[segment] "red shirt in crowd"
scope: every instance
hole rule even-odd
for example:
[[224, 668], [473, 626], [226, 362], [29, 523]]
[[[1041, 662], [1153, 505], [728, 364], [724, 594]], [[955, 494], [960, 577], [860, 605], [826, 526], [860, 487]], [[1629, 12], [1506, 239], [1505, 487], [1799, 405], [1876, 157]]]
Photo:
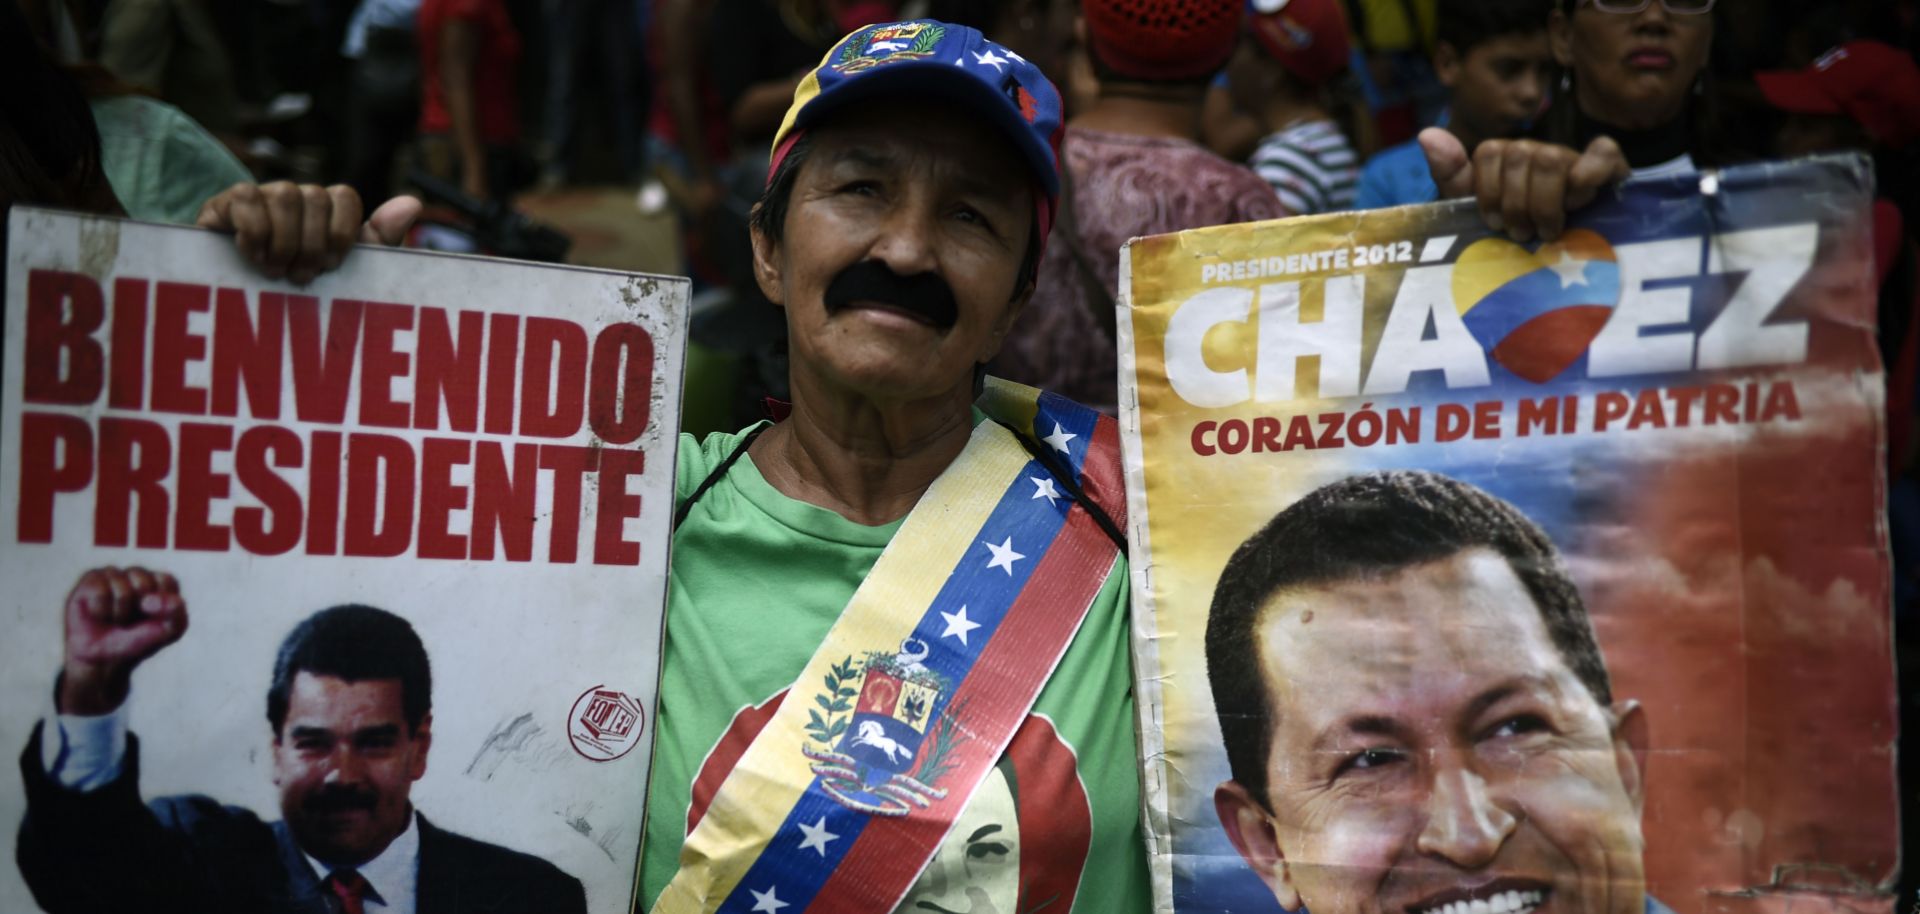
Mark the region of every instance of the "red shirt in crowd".
[[518, 141], [520, 134], [515, 81], [522, 43], [510, 20], [503, 0], [423, 0], [418, 11], [417, 32], [420, 48], [422, 94], [421, 133], [444, 134], [453, 130], [440, 73], [440, 33], [446, 22], [470, 21], [479, 28], [479, 49], [474, 68], [473, 83], [481, 140], [488, 145], [508, 145]]

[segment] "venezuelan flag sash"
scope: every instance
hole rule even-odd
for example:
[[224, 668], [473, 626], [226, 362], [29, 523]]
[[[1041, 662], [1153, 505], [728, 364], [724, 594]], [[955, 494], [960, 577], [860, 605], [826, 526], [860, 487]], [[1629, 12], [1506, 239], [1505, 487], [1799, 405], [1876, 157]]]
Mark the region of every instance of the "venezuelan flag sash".
[[[1014, 735], [1071, 642], [1118, 557], [1118, 546], [1101, 523], [1124, 524], [1124, 485], [1116, 422], [1064, 398], [993, 380], [977, 405], [996, 421], [978, 424], [963, 452], [924, 494], [857, 591], [773, 717], [726, 778], [682, 848], [679, 871], [653, 907], [655, 914], [718, 912], [889, 911], [905, 896]], [[1098, 520], [1070, 494], [1075, 486], [1108, 514]], [[1026, 444], [998, 422], [1022, 431]]]

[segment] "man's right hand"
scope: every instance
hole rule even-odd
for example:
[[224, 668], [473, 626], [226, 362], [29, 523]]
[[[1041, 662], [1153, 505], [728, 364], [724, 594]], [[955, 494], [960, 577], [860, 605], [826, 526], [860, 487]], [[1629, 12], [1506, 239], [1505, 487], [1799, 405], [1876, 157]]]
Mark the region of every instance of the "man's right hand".
[[1531, 140], [1485, 140], [1469, 155], [1456, 136], [1443, 128], [1427, 128], [1418, 137], [1441, 199], [1476, 196], [1484, 220], [1493, 231], [1503, 231], [1522, 244], [1536, 237], [1548, 242], [1558, 240], [1565, 228], [1568, 213], [1590, 204], [1604, 189], [1631, 176], [1631, 168], [1616, 142], [1605, 136], [1595, 138], [1584, 151]]
[[399, 246], [421, 210], [421, 201], [408, 195], [391, 198], [362, 223], [362, 204], [356, 192], [346, 185], [325, 187], [281, 181], [263, 185], [241, 182], [205, 202], [196, 222], [199, 227], [234, 233], [239, 252], [271, 279], [286, 278], [302, 286], [322, 273], [337, 268], [355, 243]]
[[64, 612], [64, 663], [58, 695], [58, 711], [63, 714], [95, 716], [112, 712], [126, 700], [133, 669], [184, 634], [188, 625], [187, 608], [173, 576], [140, 568], [103, 567], [84, 573], [68, 596]]

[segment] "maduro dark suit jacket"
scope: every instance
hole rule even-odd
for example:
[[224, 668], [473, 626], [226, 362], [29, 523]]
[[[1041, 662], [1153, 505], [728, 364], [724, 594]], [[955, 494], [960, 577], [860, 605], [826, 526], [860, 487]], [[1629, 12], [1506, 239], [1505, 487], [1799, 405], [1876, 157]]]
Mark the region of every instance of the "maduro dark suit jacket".
[[[19, 867], [40, 906], [54, 914], [333, 914], [338, 903], [312, 870], [284, 822], [265, 823], [251, 811], [224, 805], [204, 796], [169, 797], [143, 804], [138, 789], [138, 741], [130, 734], [120, 777], [105, 787], [84, 793], [63, 788], [44, 772], [38, 726], [20, 761], [29, 804], [16, 847]], [[585, 914], [582, 884], [545, 860], [441, 830], [421, 816], [416, 914]]]

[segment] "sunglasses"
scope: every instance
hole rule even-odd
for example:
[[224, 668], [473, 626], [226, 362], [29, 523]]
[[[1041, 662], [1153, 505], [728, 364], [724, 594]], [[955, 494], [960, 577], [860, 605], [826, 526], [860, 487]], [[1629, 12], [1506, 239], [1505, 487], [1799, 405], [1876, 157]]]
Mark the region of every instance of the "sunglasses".
[[[1591, 6], [1600, 12], [1625, 15], [1637, 14], [1647, 9], [1655, 0], [1581, 0], [1580, 5]], [[1659, 0], [1660, 4], [1667, 13], [1681, 15], [1695, 15], [1709, 13], [1714, 7], [1717, 0]]]

